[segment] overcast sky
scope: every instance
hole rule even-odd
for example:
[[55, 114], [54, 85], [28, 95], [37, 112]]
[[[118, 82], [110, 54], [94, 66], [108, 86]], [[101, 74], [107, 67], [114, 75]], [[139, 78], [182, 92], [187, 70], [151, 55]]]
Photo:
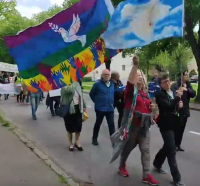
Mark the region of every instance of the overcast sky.
[[[31, 18], [32, 15], [40, 12], [46, 10], [53, 5], [57, 4], [58, 5], [62, 5], [62, 4], [64, 0], [17, 0], [17, 9], [21, 14], [21, 15], [25, 16], [29, 18]], [[195, 31], [198, 31], [198, 27], [197, 28], [196, 26]]]
[[25, 16], [29, 18], [31, 18], [32, 15], [48, 9], [51, 6], [55, 4], [59, 5], [63, 5], [62, 4], [64, 0], [17, 0], [17, 9], [21, 14], [21, 15]]

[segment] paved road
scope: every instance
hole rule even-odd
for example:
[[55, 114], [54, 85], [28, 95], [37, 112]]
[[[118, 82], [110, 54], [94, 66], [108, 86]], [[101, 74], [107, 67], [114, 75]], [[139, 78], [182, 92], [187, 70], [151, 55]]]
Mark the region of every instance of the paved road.
[[[60, 167], [77, 179], [87, 182], [92, 183], [96, 186], [120, 186], [124, 184], [127, 186], [137, 185], [138, 186], [142, 186], [141, 179], [141, 172], [140, 153], [137, 147], [133, 152], [132, 152], [128, 160], [128, 169], [131, 175], [129, 178], [122, 178], [117, 174], [118, 166], [118, 161], [117, 161], [110, 165], [109, 162], [112, 152], [107, 125], [105, 120], [101, 128], [99, 139], [100, 145], [98, 148], [91, 145], [92, 130], [95, 120], [95, 114], [93, 109], [93, 105], [88, 95], [84, 95], [88, 106], [88, 113], [90, 117], [83, 125], [83, 129], [81, 139], [82, 144], [84, 148], [84, 152], [68, 152], [68, 145], [67, 137], [63, 121], [61, 118], [51, 118], [49, 110], [47, 110], [45, 105], [41, 104], [38, 111], [38, 120], [34, 122], [31, 118], [31, 110], [30, 105], [17, 104], [14, 99], [0, 102], [0, 108], [4, 110], [9, 115], [13, 122], [23, 129], [31, 140], [35, 142], [37, 146], [50, 156]], [[188, 186], [199, 186], [200, 144], [200, 113], [198, 112], [192, 111], [186, 130], [183, 142], [183, 146], [187, 151], [177, 155], [178, 163], [183, 179]], [[155, 126], [151, 128], [151, 156], [153, 160], [156, 153], [163, 143], [157, 127]], [[168, 175], [159, 175], [153, 172], [153, 173], [163, 186], [169, 186], [171, 177]], [[163, 167], [169, 170], [167, 163]], [[117, 112], [116, 114], [116, 121], [117, 119]]]

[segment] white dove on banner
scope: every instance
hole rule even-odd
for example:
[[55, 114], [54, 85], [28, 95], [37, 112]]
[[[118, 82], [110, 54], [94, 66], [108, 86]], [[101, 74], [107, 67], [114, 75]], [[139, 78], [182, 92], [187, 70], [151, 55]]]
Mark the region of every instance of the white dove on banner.
[[52, 24], [54, 23], [49, 23], [49, 25], [54, 31], [60, 33], [65, 43], [66, 41], [66, 43], [73, 42], [79, 40], [81, 43], [83, 48], [85, 46], [86, 42], [86, 35], [84, 35], [80, 36], [76, 35], [79, 30], [81, 26], [81, 24], [80, 19], [78, 15], [76, 17], [73, 13], [73, 20], [72, 24], [68, 30], [68, 31], [63, 28], [59, 28], [58, 25]]

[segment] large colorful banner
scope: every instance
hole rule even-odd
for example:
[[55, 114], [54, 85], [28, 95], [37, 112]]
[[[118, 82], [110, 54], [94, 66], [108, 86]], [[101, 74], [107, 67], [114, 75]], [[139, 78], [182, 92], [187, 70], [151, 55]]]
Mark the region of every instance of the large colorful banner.
[[103, 39], [99, 39], [94, 42], [95, 43], [80, 53], [69, 59], [59, 64], [52, 68], [44, 65], [43, 69], [43, 73], [38, 75], [33, 78], [25, 79], [24, 82], [27, 86], [28, 91], [34, 92], [41, 91], [46, 92], [44, 91], [54, 90], [70, 84], [74, 81], [76, 81], [81, 78], [85, 75], [92, 71], [99, 66], [104, 63], [104, 61], [111, 58], [121, 51], [119, 50], [106, 50], [105, 47]]
[[18, 93], [17, 88], [14, 83], [9, 83], [11, 84], [0, 84], [0, 94], [3, 94], [1, 95], [6, 94], [19, 94], [19, 91]]
[[16, 60], [20, 74], [25, 80], [25, 84], [28, 85], [29, 90], [34, 92], [38, 89], [45, 91], [59, 88], [70, 84], [72, 80], [76, 80], [103, 63], [105, 51], [104, 42], [100, 39], [98, 39], [102, 33], [106, 30], [110, 17], [114, 10], [114, 9], [110, 0], [83, 0], [78, 3], [54, 16], [38, 26], [29, 28], [15, 36], [5, 37], [5, 42], [9, 49], [10, 53]]
[[184, 0], [127, 0], [120, 3], [115, 10], [108, 25], [107, 31], [103, 33], [102, 38], [104, 39], [106, 48], [115, 49], [124, 49], [136, 47], [141, 47], [149, 44], [154, 41], [170, 37], [183, 37], [184, 17]]

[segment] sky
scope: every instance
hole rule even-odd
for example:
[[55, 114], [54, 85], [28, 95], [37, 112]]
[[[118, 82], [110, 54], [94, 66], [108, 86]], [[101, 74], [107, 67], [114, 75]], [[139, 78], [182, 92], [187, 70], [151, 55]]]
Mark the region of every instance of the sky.
[[[65, 1], [63, 0], [17, 0], [17, 9], [21, 14], [23, 16], [27, 16], [25, 17], [31, 18], [33, 14], [39, 13], [40, 12], [46, 10], [53, 5], [63, 5], [61, 4]], [[195, 31], [198, 31], [198, 27], [197, 28], [196, 26]]]
[[27, 16], [25, 17], [31, 18], [32, 15], [40, 12], [46, 10], [53, 5], [62, 5], [62, 4], [64, 0], [17, 0], [17, 9], [21, 14], [23, 16]]

